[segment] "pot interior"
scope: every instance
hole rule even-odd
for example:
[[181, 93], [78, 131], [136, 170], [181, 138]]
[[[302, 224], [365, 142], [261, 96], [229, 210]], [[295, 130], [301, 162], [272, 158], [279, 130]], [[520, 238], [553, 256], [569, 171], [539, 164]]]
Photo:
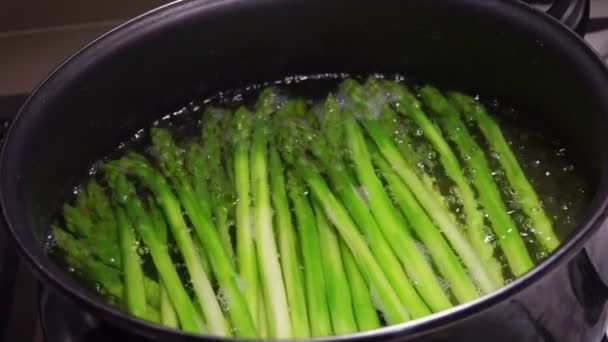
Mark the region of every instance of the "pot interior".
[[28, 101], [7, 138], [2, 163], [2, 193], [7, 219], [19, 243], [41, 268], [72, 289], [80, 289], [46, 257], [42, 248], [50, 221], [95, 160], [109, 153], [137, 130], [194, 99], [199, 99], [217, 91], [297, 75], [328, 73], [398, 73], [415, 76], [419, 80], [471, 93], [497, 97], [530, 113], [530, 121], [541, 125], [562, 138], [585, 167], [587, 176], [597, 193], [595, 206], [606, 189], [599, 186], [607, 165], [606, 136], [608, 100], [602, 93], [608, 86], [608, 77], [601, 62], [571, 33], [534, 11], [512, 1], [390, 0], [374, 2], [359, 0], [302, 0], [282, 1], [256, 0], [252, 1], [191, 1], [171, 6], [133, 22], [107, 35], [76, 55], [47, 80]]

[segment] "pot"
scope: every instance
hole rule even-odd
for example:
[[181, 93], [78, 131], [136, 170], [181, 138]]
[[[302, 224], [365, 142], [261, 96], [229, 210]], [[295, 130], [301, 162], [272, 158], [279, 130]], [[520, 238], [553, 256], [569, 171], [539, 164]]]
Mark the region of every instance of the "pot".
[[601, 245], [608, 240], [607, 208], [608, 204], [608, 96], [608, 72], [603, 62], [575, 32], [583, 32], [590, 4], [584, 0], [559, 0], [550, 11], [557, 20], [522, 3], [508, 0], [290, 0], [196, 0], [175, 2], [130, 21], [86, 46], [60, 66], [34, 91], [11, 126], [4, 143], [0, 163], [0, 200], [9, 231], [24, 258], [41, 280], [105, 322], [135, 334], [153, 339], [221, 341], [220, 338], [191, 335], [144, 322], [106, 304], [46, 256], [43, 246], [51, 219], [93, 162], [116, 148], [119, 143], [163, 114], [215, 91], [296, 74], [399, 72], [464, 91], [495, 95], [534, 114], [533, 119], [565, 139], [585, 167], [594, 191], [593, 200], [575, 232], [560, 247], [533, 270], [499, 290], [464, 305], [417, 320], [364, 333], [318, 340], [399, 341], [599, 341], [606, 326], [608, 290], [608, 251]]

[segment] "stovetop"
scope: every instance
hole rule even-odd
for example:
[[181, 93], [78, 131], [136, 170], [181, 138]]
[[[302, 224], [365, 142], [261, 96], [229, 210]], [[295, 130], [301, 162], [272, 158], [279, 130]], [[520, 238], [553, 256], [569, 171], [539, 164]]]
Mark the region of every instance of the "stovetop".
[[[0, 226], [0, 341], [49, 342], [78, 341], [98, 341], [112, 339], [121, 335], [121, 333], [109, 327], [99, 326], [92, 330], [92, 334], [84, 335], [83, 327], [89, 328], [98, 324], [94, 318], [80, 311], [67, 301], [50, 290], [41, 286], [18, 255], [4, 229]], [[592, 18], [585, 38], [608, 63], [608, 0], [592, 0], [591, 14]], [[0, 138], [10, 121], [27, 97], [27, 93], [11, 96], [0, 96]]]

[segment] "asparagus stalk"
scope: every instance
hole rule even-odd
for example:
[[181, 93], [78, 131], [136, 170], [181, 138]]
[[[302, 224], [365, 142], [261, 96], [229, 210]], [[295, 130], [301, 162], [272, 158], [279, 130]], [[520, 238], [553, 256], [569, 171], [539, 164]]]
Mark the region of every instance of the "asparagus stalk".
[[[270, 337], [269, 334], [268, 320], [267, 316], [268, 314], [266, 309], [264, 295], [262, 289], [259, 289], [257, 299], [258, 297], [258, 320], [257, 320], [259, 335], [262, 338], [266, 338]], [[261, 279], [257, 280], [261, 282]]]
[[141, 265], [141, 259], [138, 253], [136, 241], [131, 224], [123, 208], [117, 206], [115, 209], [117, 225], [119, 234], [119, 242], [122, 255], [125, 289], [125, 294], [128, 311], [135, 316], [142, 318], [148, 318], [146, 311], [146, 300], [143, 279], [143, 271]]
[[79, 192], [77, 196], [77, 203], [76, 208], [66, 204], [64, 207], [64, 216], [66, 223], [66, 227], [73, 233], [79, 236], [79, 240], [83, 242], [101, 261], [110, 266], [119, 268], [122, 264], [121, 255], [118, 242], [118, 232], [113, 211], [107, 198], [103, 190], [96, 180], [92, 179], [87, 185], [85, 189]]
[[259, 281], [256, 252], [254, 243], [253, 232], [253, 227], [251, 207], [251, 192], [249, 178], [250, 171], [249, 160], [249, 150], [252, 121], [251, 115], [245, 107], [240, 107], [235, 113], [233, 121], [234, 168], [235, 187], [238, 200], [236, 206], [236, 228], [237, 266], [245, 284], [244, 294], [256, 325], [261, 328], [258, 305], [263, 304], [258, 297], [260, 296]]
[[375, 217], [383, 220], [383, 229], [391, 246], [396, 252], [401, 250], [399, 254], [401, 261], [414, 285], [422, 297], [432, 310], [436, 312], [450, 308], [452, 304], [440, 284], [431, 267], [417, 246], [415, 241], [404, 227], [408, 226], [391, 202], [381, 182], [376, 175], [371, 160], [363, 135], [356, 121], [351, 118], [345, 123], [351, 155], [361, 184], [366, 188], [369, 194], [369, 201], [371, 210]]
[[[343, 119], [336, 99], [331, 95], [326, 99], [323, 117], [320, 126], [324, 139], [312, 138], [312, 152], [324, 164], [324, 170], [328, 175], [335, 191], [363, 233], [368, 239], [371, 250], [377, 259], [382, 261], [383, 269], [393, 288], [399, 290], [397, 293], [403, 305], [407, 307], [411, 316], [415, 318], [426, 316], [431, 313], [410, 282], [399, 260], [388, 243], [370, 211], [366, 202], [367, 199], [362, 198], [343, 160], [344, 148], [342, 147], [344, 139]], [[299, 134], [285, 129], [286, 134], [292, 137], [305, 136], [313, 136], [313, 131], [305, 131]], [[296, 154], [298, 159], [305, 159], [305, 155], [301, 152]], [[284, 145], [289, 147], [295, 143], [289, 142]], [[299, 126], [300, 130], [306, 130], [306, 126]], [[304, 150], [304, 146], [293, 151]]]
[[437, 116], [440, 124], [450, 140], [456, 144], [462, 157], [470, 168], [474, 170], [471, 174], [472, 180], [478, 191], [480, 202], [484, 208], [499, 240], [498, 241], [515, 276], [521, 275], [533, 267], [533, 263], [528, 253], [515, 223], [508, 213], [507, 209], [502, 199], [497, 185], [492, 177], [489, 165], [483, 151], [471, 135], [466, 126], [461, 120], [457, 111], [437, 89], [430, 86], [426, 86], [421, 89], [421, 95], [424, 102]]
[[160, 319], [163, 325], [172, 328], [179, 328], [179, 319], [176, 311], [174, 308], [169, 295], [169, 291], [164, 283], [161, 284], [160, 311]]
[[[284, 278], [287, 297], [291, 320], [293, 336], [295, 338], [303, 338], [310, 337], [310, 327], [308, 317], [308, 312], [306, 303], [307, 297], [305, 294], [303, 277], [300, 265], [299, 249], [297, 243], [287, 196], [284, 172], [283, 166], [278, 151], [274, 148], [270, 148], [270, 176], [271, 184], [272, 202], [275, 213], [275, 220], [280, 256], [281, 267]], [[284, 107], [288, 107], [287, 103]]]
[[[208, 178], [212, 201], [213, 213], [217, 230], [218, 228], [219, 236], [230, 259], [234, 264], [234, 254], [230, 232], [230, 226], [228, 222], [228, 215], [231, 206], [230, 201], [231, 186], [229, 181], [224, 177], [213, 176]], [[221, 151], [222, 133], [223, 135], [221, 117], [229, 114], [222, 111], [220, 109], [211, 107], [205, 113], [203, 117], [202, 140], [208, 167], [208, 175], [221, 175], [226, 173], [222, 164]]]
[[[382, 154], [392, 166], [406, 184], [435, 223], [441, 230], [460, 257], [479, 286], [483, 293], [489, 292], [499, 287], [502, 284], [496, 284], [483, 265], [473, 249], [443, 204], [439, 202], [437, 196], [431, 192], [427, 188], [401, 155], [391, 138], [373, 117], [372, 113], [368, 109], [365, 101], [362, 96], [362, 88], [356, 81], [348, 80], [342, 85], [353, 101], [353, 105], [363, 114], [362, 120], [366, 130]], [[356, 130], [357, 126], [352, 125]]]
[[321, 258], [325, 281], [325, 287], [327, 298], [327, 304], [331, 318], [331, 321], [334, 334], [343, 334], [352, 333], [357, 331], [357, 324], [353, 313], [351, 293], [344, 267], [341, 254], [339, 241], [333, 228], [328, 221], [323, 211], [318, 203], [313, 202], [313, 207], [315, 214], [318, 233]]
[[[165, 325], [172, 328], [179, 328], [179, 318], [171, 300], [168, 291], [166, 283], [162, 280], [162, 276], [160, 280], [160, 314], [161, 322]], [[151, 222], [154, 222], [159, 242], [164, 245], [168, 245], [168, 230], [165, 219], [162, 212], [158, 207], [152, 198], [148, 198], [148, 205]]]
[[[211, 201], [207, 182], [209, 177], [209, 170], [205, 165], [204, 156], [205, 154], [203, 148], [198, 143], [189, 143], [186, 149], [185, 160], [185, 166], [191, 182], [195, 200], [199, 205], [199, 209], [208, 217], [212, 216], [209, 204]], [[212, 282], [214, 275], [206, 253], [205, 253], [200, 240], [195, 239], [194, 242], [200, 256], [200, 260], [203, 268], [208, 277]]]
[[254, 211], [254, 226], [258, 265], [258, 270], [261, 276], [263, 293], [266, 303], [270, 336], [278, 338], [291, 338], [292, 330], [285, 288], [279, 262], [272, 221], [272, 212], [268, 180], [267, 161], [267, 151], [268, 139], [266, 131], [267, 121], [276, 108], [276, 101], [274, 92], [272, 88], [267, 88], [260, 94], [256, 107], [256, 121], [253, 128], [250, 157], [251, 172], [250, 177], [252, 188]]
[[506, 140], [498, 124], [487, 112], [484, 106], [474, 99], [461, 93], [454, 92], [449, 94], [451, 102], [462, 113], [471, 117], [475, 121], [491, 147], [499, 156], [498, 161], [505, 171], [510, 186], [515, 190], [518, 201], [521, 205], [524, 212], [531, 220], [536, 233], [535, 236], [542, 247], [550, 251], [552, 251], [558, 247], [561, 242], [555, 233], [552, 222], [546, 213], [539, 198], [522, 169], [515, 155]]
[[185, 162], [184, 164], [192, 185], [193, 192], [195, 193], [196, 199], [199, 204], [200, 209], [206, 216], [211, 217], [212, 213], [209, 203], [212, 203], [208, 183], [208, 179], [211, 177], [207, 166], [204, 159], [206, 154], [202, 146], [196, 143], [188, 144], [184, 158]]
[[[171, 180], [181, 202], [194, 227], [194, 231], [198, 236], [206, 252], [223, 296], [223, 301], [232, 321], [232, 329], [239, 337], [255, 337], [257, 333], [249, 308], [239, 287], [237, 274], [224, 248], [218, 233], [209, 217], [201, 210], [191, 185], [186, 177], [182, 168], [183, 162], [179, 149], [167, 130], [156, 128], [151, 131], [153, 144], [157, 149], [161, 170]], [[201, 286], [194, 288], [201, 302], [207, 302], [201, 306], [209, 323], [218, 334], [230, 335], [231, 333], [212, 290], [202, 291], [203, 287], [210, 286], [209, 281], [204, 272], [196, 273]], [[183, 219], [180, 215], [179, 225], [184, 225]], [[202, 271], [202, 268], [194, 268], [195, 272]]]
[[348, 281], [351, 291], [352, 306], [359, 331], [365, 331], [375, 329], [380, 327], [381, 323], [371, 298], [369, 289], [359, 269], [351, 252], [342, 239], [339, 239], [340, 249]]
[[486, 232], [483, 213], [480, 208], [473, 189], [465, 177], [463, 170], [455, 154], [443, 136], [441, 129], [428, 118], [421, 108], [421, 104], [405, 85], [387, 81], [380, 81], [382, 87], [386, 89], [392, 94], [393, 100], [399, 106], [395, 107], [399, 113], [412, 119], [419, 127], [438, 153], [440, 162], [444, 168], [447, 176], [451, 178], [457, 189], [456, 193], [461, 199], [465, 216], [466, 230], [468, 238], [477, 255], [481, 258], [487, 271], [493, 279], [495, 284], [504, 284], [501, 265], [494, 256], [494, 247], [487, 237], [489, 232]]
[[434, 225], [423, 209], [416, 200], [414, 196], [396, 173], [392, 169], [388, 163], [378, 154], [373, 154], [372, 158], [381, 171], [384, 177], [387, 181], [396, 200], [401, 209], [406, 216], [417, 235], [428, 250], [432, 259], [440, 273], [448, 282], [451, 291], [459, 302], [462, 303], [475, 299], [479, 296], [475, 287], [469, 278], [465, 270], [447, 242]]
[[332, 328], [330, 315], [327, 301], [326, 284], [324, 277], [320, 242], [313, 211], [306, 191], [295, 175], [287, 173], [287, 188], [294, 210], [297, 226], [298, 237], [299, 237], [304, 269], [304, 276], [306, 292], [310, 321], [311, 336], [315, 337], [324, 336], [328, 336], [332, 334]]

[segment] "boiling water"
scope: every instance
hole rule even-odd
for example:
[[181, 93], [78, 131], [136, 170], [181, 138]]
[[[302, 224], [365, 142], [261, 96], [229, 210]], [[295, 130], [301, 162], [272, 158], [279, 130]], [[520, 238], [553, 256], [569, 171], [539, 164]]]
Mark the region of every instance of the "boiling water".
[[[527, 116], [519, 110], [495, 100], [481, 99], [499, 123], [511, 147], [540, 198], [544, 209], [553, 222], [556, 233], [562, 242], [572, 233], [588, 205], [590, 196], [590, 186], [586, 181], [584, 167], [570, 157], [575, 153], [556, 136], [543, 130], [534, 128], [522, 118]], [[348, 75], [338, 74], [324, 74], [326, 75], [290, 77], [273, 83], [254, 85], [241, 89], [221, 92], [201, 101], [193, 101], [177, 111], [167, 114], [151, 125], [169, 128], [177, 142], [193, 140], [200, 141], [201, 117], [205, 108], [210, 105], [233, 109], [243, 104], [251, 108], [260, 90], [268, 85], [278, 86], [285, 98], [297, 96], [305, 97], [313, 112], [317, 110], [315, 103], [337, 87], [339, 81]], [[480, 133], [473, 123], [464, 118], [478, 143], [486, 149], [493, 175], [498, 184], [511, 215], [518, 224], [520, 232], [535, 263], [547, 257], [547, 252], [537, 247], [533, 230], [518, 204], [497, 159], [497, 155], [489, 149]], [[436, 178], [441, 190], [457, 217], [462, 215], [458, 200], [450, 191], [451, 182], [441, 170], [435, 171], [428, 165], [439, 164], [437, 154], [416, 125], [410, 122], [404, 122], [411, 139], [427, 158], [419, 167]], [[98, 177], [99, 166], [106, 160], [118, 158], [130, 149], [151, 156], [148, 128], [143, 128], [130, 139], [122, 144], [112, 153], [91, 167], [89, 177]], [[190, 290], [190, 282], [179, 252], [173, 242], [169, 240], [170, 250], [186, 288]], [[79, 271], [66, 263], [60, 250], [54, 247], [53, 237], [49, 236], [49, 253], [69, 270], [79, 276]], [[143, 246], [138, 249], [143, 258], [144, 268], [149, 277], [156, 278], [155, 270], [147, 249]], [[98, 283], [87, 282], [105, 295]], [[495, 244], [495, 237], [490, 233], [487, 240]], [[367, 193], [362, 186], [359, 191], [364, 199]], [[497, 251], [497, 257], [505, 263], [503, 255]], [[230, 132], [226, 132], [226, 145], [230, 140]], [[109, 295], [105, 297], [118, 305]], [[62, 225], [62, 219], [58, 216], [57, 222]], [[507, 282], [513, 279], [507, 273]], [[234, 224], [232, 216], [229, 223]]]

